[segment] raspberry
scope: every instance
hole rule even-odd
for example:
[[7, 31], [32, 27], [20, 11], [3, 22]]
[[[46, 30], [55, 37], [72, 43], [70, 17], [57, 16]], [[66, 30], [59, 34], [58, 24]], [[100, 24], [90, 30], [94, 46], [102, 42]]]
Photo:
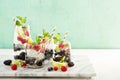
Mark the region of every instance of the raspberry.
[[55, 71], [59, 70], [58, 69], [57, 65], [56, 67], [55, 65], [53, 69], [55, 70], [53, 71]]
[[12, 70], [17, 70], [17, 65], [16, 64], [12, 64], [11, 67]]
[[59, 43], [59, 48], [62, 48], [62, 50], [65, 46], [62, 42], [60, 45]]
[[23, 62], [21, 66], [22, 67], [26, 68], [25, 67], [27, 66], [25, 62]]
[[67, 67], [66, 66], [62, 66], [61, 68], [61, 72], [62, 70], [63, 72], [67, 71]]
[[33, 49], [34, 47], [34, 50], [38, 51], [40, 48], [40, 46], [38, 45], [34, 45]]

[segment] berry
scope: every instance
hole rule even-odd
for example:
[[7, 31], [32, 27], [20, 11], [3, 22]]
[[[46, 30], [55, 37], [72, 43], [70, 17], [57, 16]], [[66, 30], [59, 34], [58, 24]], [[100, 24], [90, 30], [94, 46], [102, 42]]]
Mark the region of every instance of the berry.
[[11, 67], [12, 70], [17, 70], [17, 65], [16, 64], [12, 64]]
[[57, 65], [56, 67], [55, 65], [53, 69], [55, 70], [53, 71], [55, 71], [59, 70], [58, 69]]
[[65, 46], [62, 42], [60, 45], [59, 43], [59, 48], [62, 48], [62, 50]]
[[21, 52], [19, 56], [20, 61], [21, 60], [25, 60], [25, 55], [28, 53], [24, 52]]
[[67, 67], [65, 66], [61, 66], [61, 71], [65, 72], [66, 70], [67, 72]]
[[40, 60], [36, 62], [37, 67], [38, 66], [42, 66], [42, 62], [44, 61]]
[[34, 45], [33, 48], [34, 50], [38, 51], [40, 48], [40, 46], [38, 45]]
[[27, 65], [24, 61], [21, 66], [22, 67], [24, 67], [24, 69]]
[[20, 40], [22, 44], [26, 43], [27, 41], [28, 40], [24, 39], [20, 36], [18, 36], [17, 39], [19, 42]]
[[68, 62], [68, 67], [70, 67], [74, 66], [74, 63], [72, 62]]
[[20, 59], [20, 56], [19, 55], [15, 55], [14, 58], [15, 59]]
[[48, 67], [48, 71], [53, 71], [53, 67]]
[[10, 65], [12, 61], [13, 60], [5, 60], [4, 63], [6, 65], [10, 66]]

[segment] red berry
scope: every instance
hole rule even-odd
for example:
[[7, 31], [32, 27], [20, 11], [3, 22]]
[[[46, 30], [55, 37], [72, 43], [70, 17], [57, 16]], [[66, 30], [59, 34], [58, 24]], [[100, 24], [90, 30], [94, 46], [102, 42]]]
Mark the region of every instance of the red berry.
[[53, 69], [55, 70], [53, 71], [55, 71], [59, 70], [58, 69], [57, 65], [56, 67], [55, 65]]
[[19, 42], [20, 40], [22, 44], [26, 43], [27, 41], [28, 40], [24, 39], [20, 36], [18, 36], [17, 39]]
[[12, 64], [11, 67], [12, 70], [17, 70], [17, 65], [16, 64]]
[[17, 39], [18, 41], [22, 41], [20, 40], [24, 39], [20, 36], [18, 36]]
[[21, 42], [23, 44], [27, 42], [27, 40], [26, 39], [22, 39]]
[[62, 66], [61, 68], [61, 72], [62, 70], [63, 72], [67, 71], [67, 67], [66, 66]]
[[33, 46], [34, 50], [38, 51], [40, 48], [40, 46], [39, 45], [35, 45]]
[[65, 46], [62, 42], [60, 45], [59, 43], [59, 48], [64, 48]]
[[23, 62], [21, 66], [22, 67], [26, 68], [25, 67], [27, 66], [25, 62]]

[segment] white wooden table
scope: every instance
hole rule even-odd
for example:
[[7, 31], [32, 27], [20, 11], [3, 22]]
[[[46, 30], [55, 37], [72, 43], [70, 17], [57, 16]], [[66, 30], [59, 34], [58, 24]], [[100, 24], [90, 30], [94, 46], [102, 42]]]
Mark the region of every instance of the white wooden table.
[[73, 49], [71, 54], [72, 58], [71, 56], [73, 62], [75, 63], [75, 66], [71, 68], [69, 68], [67, 72], [56, 71], [48, 72], [47, 70], [48, 66], [44, 67], [45, 68], [35, 69], [23, 68], [19, 68], [15, 71], [11, 70], [12, 69], [8, 66], [5, 66], [3, 63], [4, 60], [9, 59], [13, 59], [13, 57], [15, 54], [12, 49], [0, 49], [0, 80], [2, 79], [7, 80], [20, 80], [27, 79], [25, 80], [29, 79], [34, 80], [32, 79], [37, 80], [39, 79], [44, 80], [48, 80], [46, 79], [51, 80], [49, 79], [56, 80], [60, 80], [58, 79], [67, 80], [65, 79], [74, 80], [72, 79], [77, 80], [91, 80], [96, 74], [93, 67], [92, 66], [92, 65], [89, 60], [87, 56], [83, 55], [80, 55], [80, 53], [78, 49], [77, 51]]

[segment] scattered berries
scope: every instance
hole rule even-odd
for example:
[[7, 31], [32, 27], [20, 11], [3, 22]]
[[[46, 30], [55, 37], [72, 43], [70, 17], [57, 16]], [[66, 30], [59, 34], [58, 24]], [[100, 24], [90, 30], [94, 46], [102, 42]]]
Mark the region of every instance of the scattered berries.
[[53, 67], [48, 67], [48, 71], [53, 71]]
[[53, 71], [55, 71], [59, 70], [58, 69], [57, 65], [56, 67], [55, 65], [53, 69], [55, 70]]
[[70, 67], [74, 66], [74, 63], [72, 62], [68, 62], [68, 67]]
[[12, 61], [13, 60], [5, 60], [4, 63], [6, 65], [10, 66], [10, 65]]
[[66, 70], [67, 72], [67, 67], [65, 66], [61, 66], [61, 71], [65, 72]]
[[12, 64], [11, 67], [12, 70], [17, 70], [17, 65], [16, 64]]

